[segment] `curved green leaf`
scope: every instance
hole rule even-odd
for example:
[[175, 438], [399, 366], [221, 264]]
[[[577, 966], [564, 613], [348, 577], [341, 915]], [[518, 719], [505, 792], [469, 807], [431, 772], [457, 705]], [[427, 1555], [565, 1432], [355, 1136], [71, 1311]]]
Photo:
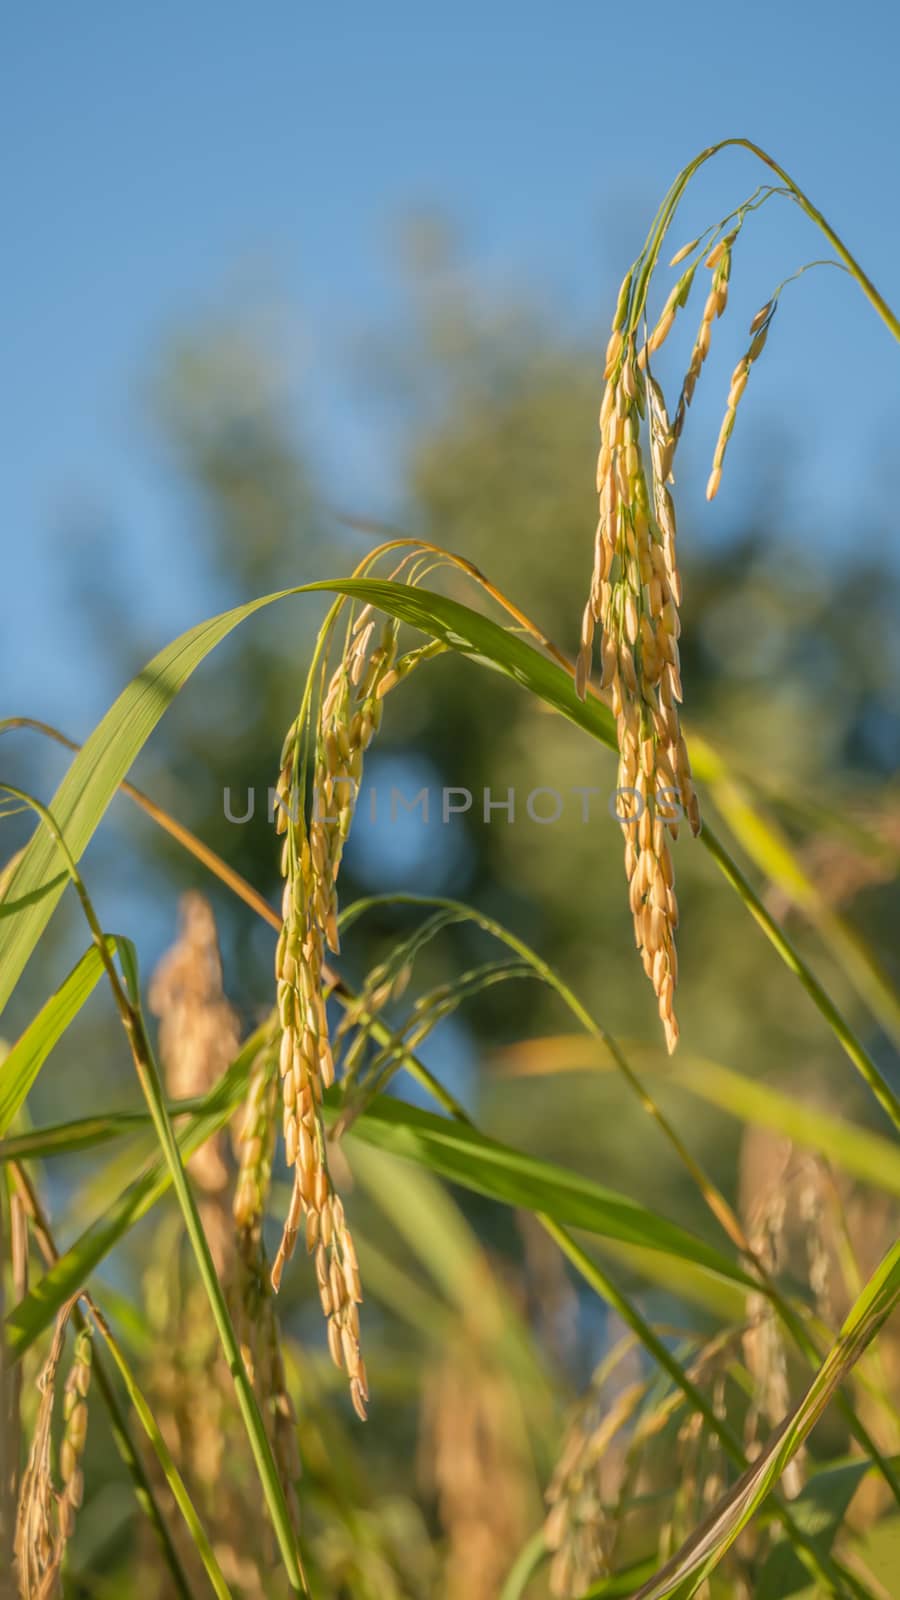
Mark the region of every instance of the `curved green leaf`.
[[[502, 672], [613, 749], [617, 746], [610, 710], [595, 698], [578, 699], [571, 675], [516, 634], [461, 603], [435, 593], [382, 579], [327, 580], [280, 591], [232, 609], [189, 630], [160, 652], [124, 690], [77, 755], [48, 807], [75, 861], [79, 859], [127, 771], [176, 694], [207, 655], [242, 621], [275, 601], [302, 593], [333, 592], [362, 600], [431, 635], [453, 649]], [[66, 861], [55, 839], [44, 829], [37, 829], [22, 854], [0, 904], [0, 1007], [2, 1011], [67, 882]], [[708, 825], [700, 839], [788, 967], [796, 974], [856, 1067], [899, 1130], [900, 1101], [864, 1047]]]
[[546, 1214], [563, 1225], [580, 1228], [608, 1238], [662, 1252], [697, 1265], [718, 1276], [751, 1288], [755, 1282], [722, 1252], [636, 1202], [585, 1177], [491, 1139], [470, 1126], [425, 1111], [389, 1097], [379, 1097], [351, 1127], [353, 1137], [420, 1164], [451, 1181], [506, 1204]]
[[634, 1600], [690, 1600], [759, 1508], [823, 1412], [831, 1397], [880, 1329], [900, 1297], [900, 1241], [892, 1249], [856, 1301], [843, 1326], [839, 1336], [802, 1399], [769, 1440], [758, 1459], [741, 1477], [670, 1561], [634, 1596]]
[[[123, 779], [169, 705], [199, 665], [232, 630], [256, 612], [281, 599], [310, 592], [337, 592], [370, 603], [516, 679], [613, 748], [616, 742], [610, 712], [596, 700], [579, 701], [567, 674], [520, 638], [474, 610], [444, 596], [389, 581], [352, 579], [301, 585], [265, 596], [230, 610], [189, 629], [155, 656], [122, 692], [75, 757], [48, 807], [74, 859], [78, 861]], [[9, 882], [0, 910], [0, 1011], [5, 1005], [68, 881], [66, 864], [53, 837], [39, 827], [27, 845]]]
[[[860, 1484], [872, 1467], [871, 1461], [854, 1457], [817, 1470], [792, 1503], [792, 1511], [797, 1522], [815, 1541], [818, 1548], [824, 1552], [830, 1550]], [[766, 1559], [758, 1580], [754, 1600], [787, 1600], [797, 1592], [808, 1588], [809, 1577], [788, 1541], [779, 1541]], [[900, 1458], [895, 1457], [892, 1464], [900, 1467]]]
[[[506, 1204], [540, 1212], [565, 1225], [578, 1227], [602, 1237], [653, 1251], [745, 1288], [754, 1282], [728, 1256], [681, 1227], [620, 1194], [555, 1165], [506, 1146], [463, 1124], [434, 1115], [384, 1096], [372, 1104], [346, 1135], [411, 1160], [469, 1189]], [[18, 1358], [53, 1319], [57, 1308], [87, 1277], [131, 1227], [152, 1207], [170, 1185], [170, 1171], [158, 1161], [88, 1228], [6, 1319], [12, 1357]], [[184, 1160], [230, 1118], [243, 1096], [249, 1071], [260, 1044], [258, 1034], [240, 1053], [206, 1105], [179, 1135], [178, 1144]], [[338, 1112], [330, 1105], [325, 1112], [332, 1119]]]

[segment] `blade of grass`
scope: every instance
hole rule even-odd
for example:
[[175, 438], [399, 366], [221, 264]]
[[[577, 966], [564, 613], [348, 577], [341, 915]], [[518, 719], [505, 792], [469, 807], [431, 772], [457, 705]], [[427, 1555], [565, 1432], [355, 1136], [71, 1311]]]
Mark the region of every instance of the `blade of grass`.
[[[850, 1505], [861, 1483], [871, 1468], [868, 1462], [854, 1458], [817, 1468], [791, 1506], [797, 1519], [817, 1541], [821, 1548], [830, 1548], [843, 1524]], [[787, 1544], [780, 1541], [770, 1553], [762, 1568], [754, 1600], [786, 1600], [807, 1585], [806, 1575]], [[894, 1458], [894, 1464], [900, 1467], [900, 1458]]]
[[527, 1586], [545, 1558], [547, 1553], [543, 1530], [538, 1530], [524, 1546], [509, 1573], [498, 1600], [521, 1600]]
[[670, 1561], [636, 1595], [634, 1600], [690, 1600], [759, 1508], [824, 1411], [829, 1399], [885, 1322], [900, 1297], [900, 1243], [894, 1245], [847, 1316], [839, 1336], [800, 1403], [780, 1425], [757, 1459]]
[[[6, 1131], [25, 1099], [47, 1057], [94, 990], [105, 969], [98, 950], [92, 946], [81, 958], [55, 993], [50, 997], [0, 1064], [0, 1133]], [[116, 948], [115, 936], [106, 939], [111, 954]]]
[[[170, 703], [203, 658], [242, 621], [276, 600], [307, 592], [333, 592], [362, 600], [439, 639], [449, 647], [506, 674], [612, 749], [616, 746], [611, 712], [594, 696], [579, 700], [568, 668], [542, 654], [519, 636], [461, 603], [438, 594], [383, 580], [349, 579], [297, 586], [235, 608], [189, 630], [156, 656], [119, 697], [74, 760], [50, 805], [77, 861], [133, 761]], [[61, 857], [52, 840], [39, 830], [32, 838], [17, 865], [0, 912], [0, 1010], [6, 1002], [66, 884]], [[794, 972], [896, 1127], [900, 1130], [900, 1099], [813, 974], [769, 914], [710, 827], [705, 827], [700, 838], [790, 970]]]
[[[99, 1354], [95, 1349], [92, 1362], [93, 1380], [104, 1403], [115, 1443], [132, 1481], [138, 1503], [150, 1520], [180, 1600], [193, 1600], [190, 1585], [140, 1455], [133, 1442], [115, 1392]], [[58, 1259], [58, 1251], [36, 1192], [24, 1168], [17, 1164], [12, 1170], [15, 1183], [32, 1225], [34, 1235], [46, 1263], [52, 1266]], [[210, 1562], [207, 1569], [219, 1600], [231, 1600], [205, 1535], [187, 1499], [190, 1516], [181, 1504], [187, 1493], [173, 1464], [171, 1475], [161, 1453], [157, 1451], [165, 1476], [193, 1534], [193, 1523], [197, 1524], [199, 1538], [195, 1541], [206, 1566], [204, 1547], [209, 1550]], [[122, 1351], [112, 1352], [133, 1399], [139, 1392]], [[92, 1318], [105, 1339], [110, 1343], [111, 1335], [94, 1301], [85, 1296]], [[86, 1326], [84, 1315], [77, 1304], [73, 1309], [73, 1322], [80, 1331]], [[141, 1395], [143, 1409], [149, 1410]], [[163, 1451], [168, 1455], [160, 1436]]]
[[[566, 1229], [541, 1213], [537, 1213], [537, 1220], [558, 1245], [588, 1285], [616, 1311], [661, 1368], [671, 1379], [720, 1440], [725, 1451], [736, 1464], [744, 1467], [745, 1459], [739, 1442], [636, 1307], [575, 1241]], [[774, 1497], [774, 1510], [803, 1563], [816, 1578], [823, 1579], [838, 1594], [849, 1592], [862, 1600], [872, 1600], [872, 1596], [863, 1583], [833, 1558], [821, 1555], [806, 1532], [795, 1523], [787, 1506]], [[454, 1119], [470, 1128], [474, 1126], [463, 1106], [434, 1077], [427, 1067], [411, 1054], [406, 1059], [407, 1068], [421, 1085], [432, 1094]]]
[[[628, 1084], [666, 1136], [714, 1216], [751, 1265], [794, 1342], [814, 1370], [820, 1357], [801, 1316], [782, 1293], [748, 1243], [738, 1217], [688, 1150], [628, 1061], [616, 1041], [603, 1029], [551, 967], [515, 935], [493, 920], [461, 903], [444, 898], [389, 894], [358, 901], [346, 909], [339, 922], [345, 928], [373, 905], [404, 904], [437, 907], [461, 920], [470, 920], [507, 945], [556, 991], [588, 1033], [601, 1043]], [[900, 1480], [857, 1415], [848, 1397], [842, 1393], [837, 1400], [854, 1436], [877, 1465], [899, 1506]], [[403, 1041], [395, 1041], [393, 1048], [400, 1060], [405, 1048]]]
[[[392, 1099], [377, 1100], [356, 1122], [347, 1137], [402, 1156], [499, 1202], [532, 1210], [543, 1210], [589, 1232], [643, 1248], [745, 1289], [755, 1282], [722, 1252], [637, 1203], [586, 1178], [491, 1140], [476, 1131]], [[51, 1322], [72, 1281], [79, 1284], [165, 1192], [172, 1178], [170, 1165], [158, 1162], [87, 1228], [7, 1319], [10, 1348], [17, 1359]], [[255, 1052], [245, 1047], [230, 1070], [228, 1098], [218, 1088], [211, 1107], [194, 1115], [176, 1142], [183, 1161], [229, 1120], [241, 1100]], [[340, 1109], [332, 1102], [324, 1110], [332, 1122]]]
[[755, 1280], [716, 1248], [631, 1199], [568, 1170], [493, 1140], [472, 1127], [432, 1114], [387, 1096], [374, 1101], [352, 1126], [352, 1137], [420, 1164], [441, 1176], [496, 1200], [536, 1212], [548, 1211], [560, 1222], [682, 1259], [744, 1287], [758, 1287]]

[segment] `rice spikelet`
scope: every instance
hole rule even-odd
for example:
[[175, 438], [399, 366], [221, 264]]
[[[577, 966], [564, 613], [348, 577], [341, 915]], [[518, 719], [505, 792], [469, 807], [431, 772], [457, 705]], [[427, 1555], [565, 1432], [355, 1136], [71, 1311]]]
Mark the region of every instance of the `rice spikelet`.
[[775, 311], [777, 302], [773, 299], [765, 304], [751, 322], [750, 329], [752, 337], [750, 346], [733, 371], [724, 415], [714, 454], [712, 471], [706, 488], [706, 498], [711, 501], [717, 493], [720, 485], [725, 453], [735, 424], [737, 407], [746, 387], [751, 368], [764, 349], [770, 324]]
[[[788, 1180], [794, 1148], [791, 1139], [759, 1129], [746, 1130], [741, 1151], [741, 1205], [751, 1250], [772, 1277], [783, 1268], [787, 1247]], [[756, 1290], [747, 1295], [747, 1326], [743, 1339], [744, 1360], [755, 1384], [752, 1403], [747, 1419], [748, 1453], [752, 1456], [757, 1446], [756, 1435], [759, 1421], [763, 1419], [772, 1427], [778, 1426], [791, 1408], [786, 1349], [782, 1329], [769, 1297]], [[804, 1482], [805, 1450], [798, 1451], [783, 1473], [782, 1482], [787, 1498], [795, 1498]]]
[[719, 241], [707, 257], [705, 264], [711, 272], [711, 282], [689, 363], [688, 370], [683, 381], [673, 425], [675, 440], [679, 438], [683, 429], [686, 412], [692, 401], [698, 380], [710, 348], [713, 322], [723, 315], [727, 302], [732, 256], [732, 247], [738, 231], [734, 230]]

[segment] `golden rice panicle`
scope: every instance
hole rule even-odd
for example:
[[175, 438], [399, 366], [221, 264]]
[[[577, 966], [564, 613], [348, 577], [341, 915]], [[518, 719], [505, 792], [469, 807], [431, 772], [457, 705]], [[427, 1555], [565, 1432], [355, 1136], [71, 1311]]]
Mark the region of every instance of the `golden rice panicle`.
[[733, 371], [723, 420], [715, 449], [712, 469], [706, 491], [707, 501], [714, 499], [720, 486], [725, 454], [736, 419], [737, 408], [746, 387], [751, 368], [764, 349], [777, 301], [772, 300], [762, 307], [751, 322], [750, 329], [752, 337], [750, 346]]
[[55, 1488], [51, 1462], [51, 1427], [56, 1400], [58, 1376], [68, 1321], [75, 1301], [71, 1299], [57, 1315], [51, 1347], [37, 1381], [40, 1397], [32, 1444], [20, 1488], [14, 1542], [16, 1570], [21, 1600], [47, 1600], [57, 1592], [63, 1560], [83, 1493], [81, 1463], [87, 1432], [87, 1402], [91, 1372], [91, 1336], [88, 1327], [78, 1333], [73, 1360], [63, 1391], [62, 1406], [64, 1425], [59, 1455], [60, 1489]]
[[[614, 330], [607, 357], [607, 381], [600, 413], [601, 442], [597, 472], [599, 510], [591, 591], [585, 614], [576, 683], [580, 691], [586, 685], [594, 623], [602, 628], [600, 688], [607, 691], [616, 722], [620, 757], [618, 787], [632, 797], [620, 816], [626, 839], [625, 860], [637, 947], [655, 992], [669, 1050], [673, 1050], [679, 1034], [673, 1006], [678, 967], [674, 939], [678, 913], [667, 833], [676, 834], [679, 811], [686, 815], [695, 834], [700, 828], [699, 810], [678, 711], [682, 695], [679, 652], [681, 582], [677, 564], [674, 502], [668, 488], [676, 440], [658, 384], [641, 370], [632, 335]], [[647, 415], [650, 440], [650, 489], [642, 449], [642, 421]]]
[[263, 1218], [270, 1187], [279, 1098], [276, 1039], [271, 1041], [261, 1050], [253, 1066], [242, 1123], [237, 1142], [238, 1168], [233, 1205], [238, 1245], [234, 1315], [245, 1363], [259, 1400], [295, 1531], [300, 1527], [297, 1487], [302, 1471], [298, 1447], [296, 1415], [287, 1385], [278, 1325], [273, 1306], [262, 1232]]
[[329, 1174], [321, 1105], [323, 1093], [334, 1082], [334, 1065], [325, 998], [324, 975], [326, 949], [338, 950], [337, 878], [361, 783], [364, 754], [381, 723], [384, 696], [415, 662], [396, 662], [397, 624], [386, 623], [379, 644], [372, 649], [374, 624], [360, 618], [349, 636], [347, 647], [324, 691], [316, 728], [312, 807], [308, 828], [299, 789], [301, 727], [294, 725], [286, 740], [277, 792], [279, 800], [278, 827], [283, 834], [283, 925], [276, 953], [277, 998], [281, 1032], [279, 1054], [286, 1159], [294, 1171], [293, 1191], [282, 1238], [272, 1271], [272, 1285], [277, 1290], [302, 1226], [308, 1250], [314, 1257], [332, 1359], [348, 1373], [354, 1407], [363, 1418], [369, 1390], [359, 1344], [358, 1304], [362, 1301], [355, 1249]]

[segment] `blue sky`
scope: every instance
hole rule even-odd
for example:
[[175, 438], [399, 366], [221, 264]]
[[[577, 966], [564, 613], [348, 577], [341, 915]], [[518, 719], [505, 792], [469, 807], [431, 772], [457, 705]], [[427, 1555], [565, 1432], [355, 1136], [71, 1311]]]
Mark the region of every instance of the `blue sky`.
[[[653, 209], [679, 167], [709, 141], [739, 132], [770, 148], [817, 201], [895, 306], [900, 300], [900, 217], [879, 195], [896, 191], [898, 8], [885, 2], [854, 10], [842, 3], [743, 6], [570, 4], [427, 7], [399, 4], [315, 8], [299, 3], [86, 4], [16, 7], [5, 16], [0, 127], [6, 159], [4, 296], [4, 709], [53, 717], [83, 735], [119, 685], [71, 665], [82, 637], [58, 565], [58, 537], [79, 505], [109, 516], [121, 530], [123, 568], [134, 580], [122, 604], [135, 606], [159, 643], [216, 603], [172, 556], [182, 512], [141, 410], [140, 387], [164, 335], [221, 302], [238, 282], [274, 283], [297, 329], [297, 381], [305, 419], [348, 504], [384, 512], [395, 493], [377, 403], [353, 389], [349, 357], [355, 335], [397, 311], [390, 231], [403, 216], [427, 206], [459, 223], [473, 271], [495, 284], [529, 285], [567, 328], [607, 321], [609, 287], [637, 250]], [[858, 538], [861, 512], [878, 511], [896, 429], [898, 350], [854, 287], [838, 273], [815, 273], [795, 285], [754, 384], [754, 402], [774, 432], [798, 438], [807, 477], [798, 516], [813, 538], [824, 519]], [[738, 267], [751, 313], [783, 275], [822, 249], [810, 226], [786, 208], [760, 217]], [[725, 211], [760, 181], [749, 157], [732, 155], [707, 172], [676, 242]], [[43, 626], [26, 622], [24, 599], [40, 588]]]

